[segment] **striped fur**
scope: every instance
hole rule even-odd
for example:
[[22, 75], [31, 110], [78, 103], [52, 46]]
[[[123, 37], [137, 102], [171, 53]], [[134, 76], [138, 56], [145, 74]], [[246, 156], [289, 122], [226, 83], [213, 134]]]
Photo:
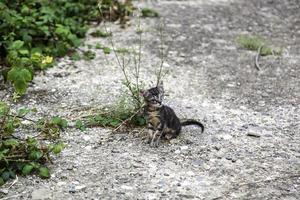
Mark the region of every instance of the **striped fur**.
[[173, 109], [167, 106], [162, 104], [164, 93], [163, 86], [161, 82], [157, 87], [154, 87], [142, 92], [142, 94], [146, 103], [145, 109], [145, 113], [147, 118], [148, 124], [148, 141], [151, 146], [158, 146], [161, 138], [170, 139], [174, 138], [178, 136], [183, 126], [192, 125], [196, 125], [201, 127], [203, 133], [204, 129], [203, 124], [195, 120], [188, 120], [181, 122], [175, 113]]

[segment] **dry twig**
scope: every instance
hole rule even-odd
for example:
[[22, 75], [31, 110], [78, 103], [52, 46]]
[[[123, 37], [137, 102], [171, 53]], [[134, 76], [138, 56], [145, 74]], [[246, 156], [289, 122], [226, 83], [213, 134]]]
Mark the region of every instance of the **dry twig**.
[[139, 109], [128, 118], [122, 122], [119, 126], [115, 128], [112, 132], [115, 132], [119, 129], [126, 123], [129, 121], [140, 112], [141, 112], [141, 111], [143, 107], [143, 106]]
[[255, 58], [255, 65], [256, 69], [260, 71], [259, 59], [260, 57], [261, 51], [263, 47], [263, 45], [261, 45], [258, 49], [258, 51]]

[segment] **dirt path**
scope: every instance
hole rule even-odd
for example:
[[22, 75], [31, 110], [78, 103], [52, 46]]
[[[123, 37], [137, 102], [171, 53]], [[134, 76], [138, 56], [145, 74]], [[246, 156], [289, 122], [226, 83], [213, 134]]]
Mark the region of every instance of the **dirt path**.
[[[171, 1], [163, 0], [156, 3], [146, 3], [161, 13], [165, 18], [166, 45], [171, 47], [165, 67], [169, 72], [164, 81], [168, 96], [166, 103], [175, 109], [179, 116], [200, 119], [206, 126], [206, 132], [201, 135], [199, 129], [192, 127], [184, 128], [183, 133], [179, 138], [157, 148], [151, 148], [143, 143], [140, 137], [130, 134], [111, 134], [109, 129], [93, 128], [83, 132], [73, 129], [69, 129], [61, 135], [67, 147], [51, 166], [52, 176], [50, 180], [42, 180], [37, 177], [19, 178], [18, 182], [8, 190], [1, 188], [1, 197], [13, 199], [247, 199], [300, 199], [300, 52], [300, 0], [251, 0], [217, 0]], [[65, 58], [58, 62], [57, 66], [37, 76], [27, 95], [16, 107], [26, 106], [36, 107], [40, 115], [60, 115], [72, 119], [79, 115], [86, 109], [111, 104], [120, 97], [122, 76], [112, 53], [106, 57], [101, 51], [97, 51], [96, 59], [89, 61], [78, 61], [74, 63]], [[257, 71], [253, 65], [255, 53], [238, 48], [234, 40], [240, 33], [258, 34], [272, 41], [273, 45], [284, 47], [284, 54], [279, 58], [271, 56], [261, 58], [262, 71]], [[159, 59], [159, 34], [157, 30], [158, 19], [142, 19], [142, 25], [146, 32], [144, 38], [142, 78], [147, 82], [154, 81], [155, 66]], [[116, 25], [112, 25], [116, 46], [123, 47], [137, 43], [136, 20], [132, 20], [132, 26], [123, 31]], [[86, 43], [93, 45], [97, 42], [109, 44], [103, 39], [88, 37]], [[247, 136], [248, 132], [258, 137]]]

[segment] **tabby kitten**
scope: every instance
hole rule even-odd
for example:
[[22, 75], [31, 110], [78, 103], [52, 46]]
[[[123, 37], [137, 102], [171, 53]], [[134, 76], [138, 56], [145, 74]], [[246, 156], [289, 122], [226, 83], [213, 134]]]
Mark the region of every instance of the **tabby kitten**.
[[148, 137], [148, 143], [150, 143], [150, 146], [155, 146], [157, 147], [159, 143], [161, 138], [163, 137], [169, 140], [178, 136], [181, 130], [182, 126], [192, 125], [196, 125], [201, 127], [203, 133], [204, 129], [203, 124], [195, 120], [187, 120], [181, 123], [179, 119], [176, 115], [173, 109], [167, 106], [162, 104], [163, 99], [164, 95], [163, 83], [161, 81], [157, 86], [149, 89], [145, 91], [141, 91], [142, 96], [144, 97], [145, 103], [145, 112], [148, 123], [148, 130], [149, 128]]

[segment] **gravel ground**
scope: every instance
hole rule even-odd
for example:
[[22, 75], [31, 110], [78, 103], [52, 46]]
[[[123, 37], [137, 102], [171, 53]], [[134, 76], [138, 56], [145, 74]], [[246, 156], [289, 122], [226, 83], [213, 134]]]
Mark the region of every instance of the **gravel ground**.
[[[54, 159], [54, 164], [49, 166], [52, 172], [51, 179], [43, 180], [35, 176], [21, 178], [8, 190], [9, 182], [0, 189], [2, 199], [284, 199], [293, 200], [300, 199], [300, 44], [300, 0], [198, 0], [190, 1], [162, 0], [160, 1], [143, 1], [139, 6], [149, 6], [160, 12], [165, 22], [164, 30], [166, 47], [169, 47], [169, 56], [163, 68], [169, 72], [164, 80], [167, 95], [166, 103], [175, 109], [181, 118], [194, 118], [202, 121], [207, 129], [202, 135], [197, 127], [186, 127], [178, 138], [154, 148], [144, 144], [139, 134], [112, 134], [109, 129], [91, 128], [84, 132], [69, 128], [62, 135], [62, 139], [67, 145], [63, 153]], [[95, 60], [73, 62], [66, 58], [60, 60], [55, 67], [37, 75], [26, 96], [20, 102], [12, 104], [17, 108], [25, 106], [38, 108], [37, 116], [60, 115], [73, 120], [91, 109], [114, 103], [120, 96], [122, 89], [122, 75], [113, 54], [105, 55], [98, 49], [97, 53]], [[148, 87], [155, 81], [155, 71], [160, 60], [158, 51], [160, 43], [158, 27], [160, 23], [158, 19], [146, 18], [140, 20], [145, 33], [143, 37], [142, 78]], [[257, 71], [254, 65], [255, 53], [237, 47], [235, 40], [238, 34], [260, 34], [271, 41], [273, 45], [285, 48], [281, 57], [270, 56], [260, 58], [261, 70]], [[136, 32], [137, 19], [133, 19], [130, 27], [122, 31], [117, 24], [109, 24], [114, 34], [113, 38], [117, 47], [126, 47], [139, 44]], [[85, 44], [109, 44], [108, 40], [88, 36]]]

